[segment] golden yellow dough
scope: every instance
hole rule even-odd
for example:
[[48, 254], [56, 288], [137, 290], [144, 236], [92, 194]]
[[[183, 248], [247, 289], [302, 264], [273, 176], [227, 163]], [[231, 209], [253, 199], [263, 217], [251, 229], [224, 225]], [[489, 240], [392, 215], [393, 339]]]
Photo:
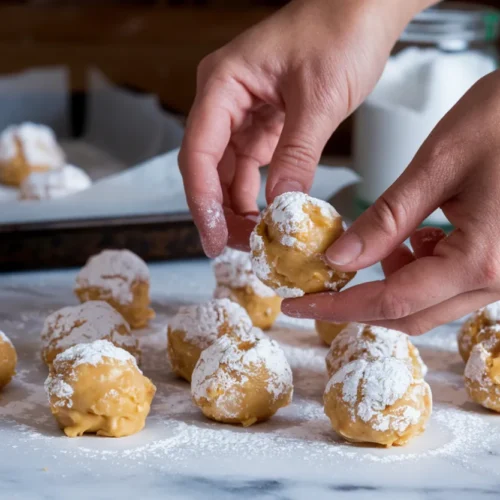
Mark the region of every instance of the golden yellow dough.
[[270, 329], [274, 323], [281, 310], [281, 305], [282, 299], [277, 295], [263, 297], [254, 293], [252, 287], [231, 288], [224, 286], [218, 286], [214, 293], [214, 298], [226, 298], [241, 305], [247, 312], [254, 326], [266, 330]]
[[76, 280], [75, 292], [80, 301], [99, 300], [106, 301], [122, 315], [133, 329], [146, 327], [149, 321], [155, 317], [155, 313], [150, 307], [150, 294], [149, 271], [145, 262], [133, 253], [127, 250], [106, 250], [90, 258], [86, 264], [79, 273]]
[[347, 323], [335, 323], [317, 320], [315, 322], [315, 328], [318, 335], [323, 342], [329, 347], [334, 338], [349, 324]]
[[251, 334], [245, 339], [236, 339], [225, 335], [216, 340], [213, 344], [202, 352], [193, 374], [191, 388], [194, 403], [198, 406], [206, 417], [216, 421], [232, 424], [240, 424], [246, 427], [258, 422], [269, 419], [277, 411], [291, 402], [293, 390], [292, 372], [283, 352], [276, 342], [262, 336], [256, 338]]
[[350, 362], [360, 359], [374, 360], [389, 357], [405, 360], [411, 362], [413, 378], [423, 378], [427, 372], [427, 368], [421, 358], [418, 350], [410, 341], [408, 335], [398, 331], [385, 328], [357, 323], [350, 323], [338, 334], [332, 342], [326, 357], [327, 372], [330, 377], [343, 366]]
[[253, 325], [264, 330], [271, 328], [280, 312], [281, 299], [274, 291], [259, 280], [253, 271], [250, 253], [227, 248], [212, 262], [217, 285], [214, 294], [214, 298], [227, 298], [241, 305], [248, 313], [252, 321]]
[[16, 351], [13, 345], [8, 337], [0, 330], [0, 389], [6, 386], [11, 380], [15, 373], [16, 366], [17, 362], [17, 356]]
[[276, 198], [263, 213], [251, 236], [252, 261], [254, 271], [259, 279], [283, 297], [297, 297], [309, 293], [328, 291], [340, 291], [356, 274], [334, 270], [325, 263], [324, 254], [328, 248], [344, 231], [341, 217], [332, 206], [325, 202], [301, 193], [284, 193]]
[[238, 336], [251, 330], [252, 323], [246, 311], [238, 304], [228, 299], [215, 299], [204, 303], [181, 307], [170, 323], [167, 332], [167, 352], [170, 364], [174, 373], [190, 383], [192, 373], [202, 351], [211, 345], [216, 339], [222, 335]]
[[127, 436], [139, 432], [144, 426], [156, 388], [148, 378], [144, 376], [137, 366], [134, 358], [127, 351], [118, 348], [106, 340], [101, 340], [88, 344], [81, 344], [73, 347], [58, 355], [54, 361], [50, 375], [46, 381], [45, 386], [49, 399], [51, 411], [60, 427], [68, 437], [80, 436], [86, 433], [95, 433], [100, 436], [115, 437]]
[[459, 351], [464, 362], [467, 362], [472, 349], [475, 345], [490, 338], [495, 338], [500, 340], [500, 302], [495, 302], [475, 312], [462, 326], [457, 337], [457, 342]]
[[31, 173], [47, 171], [62, 167], [64, 163], [64, 153], [58, 145], [52, 130], [45, 126], [29, 123], [25, 123], [18, 126], [12, 126], [3, 131], [0, 137], [0, 183], [18, 187]]
[[500, 412], [500, 339], [496, 338], [487, 341], [478, 343], [473, 347], [467, 362], [464, 375], [466, 390], [471, 400], [493, 411]]
[[325, 413], [329, 417], [333, 429], [346, 440], [357, 443], [371, 443], [388, 447], [395, 445], [402, 445], [424, 431], [432, 410], [432, 397], [429, 385], [422, 379], [414, 379], [411, 372], [411, 365], [407, 362], [394, 358], [384, 358], [373, 361], [360, 359], [343, 366], [330, 380], [326, 388], [324, 396]]
[[98, 340], [108, 340], [116, 346], [126, 350], [132, 354], [140, 364], [141, 354], [138, 341], [132, 334], [128, 324], [118, 311], [106, 302], [102, 301], [89, 301], [82, 304], [63, 308], [53, 313], [46, 318], [41, 334], [42, 348], [42, 359], [49, 367], [57, 355], [72, 346], [83, 343], [88, 343]]

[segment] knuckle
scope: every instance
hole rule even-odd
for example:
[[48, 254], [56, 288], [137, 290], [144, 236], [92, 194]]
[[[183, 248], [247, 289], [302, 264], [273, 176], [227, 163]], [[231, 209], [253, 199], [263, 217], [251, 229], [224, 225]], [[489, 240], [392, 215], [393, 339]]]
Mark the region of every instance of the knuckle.
[[499, 283], [500, 279], [500, 262], [499, 258], [489, 255], [480, 263], [479, 268], [478, 276], [479, 280], [479, 284], [487, 287], [495, 285]]
[[381, 294], [379, 301], [379, 315], [382, 319], [393, 320], [407, 317], [412, 312], [410, 304], [404, 299], [391, 291], [386, 291]]
[[278, 152], [278, 158], [280, 162], [286, 164], [291, 169], [299, 173], [304, 172], [310, 173], [316, 166], [319, 159], [318, 153], [310, 146], [300, 141], [290, 141], [280, 145]]
[[374, 227], [389, 237], [395, 237], [398, 233], [398, 228], [404, 226], [404, 222], [406, 218], [406, 211], [403, 204], [396, 201], [384, 194], [376, 201], [372, 208], [372, 224], [376, 226]]
[[424, 322], [420, 320], [414, 319], [410, 319], [412, 320], [405, 321], [400, 330], [410, 336], [419, 336], [429, 331], [432, 328]]

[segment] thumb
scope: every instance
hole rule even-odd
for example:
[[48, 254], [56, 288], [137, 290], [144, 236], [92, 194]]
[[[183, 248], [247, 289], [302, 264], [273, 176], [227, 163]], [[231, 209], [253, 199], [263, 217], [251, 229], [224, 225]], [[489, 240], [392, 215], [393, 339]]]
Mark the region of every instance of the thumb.
[[276, 196], [289, 191], [309, 192], [313, 181], [316, 168], [323, 149], [327, 141], [339, 122], [333, 115], [329, 115], [324, 111], [315, 114], [309, 110], [313, 107], [303, 101], [300, 105], [297, 100], [290, 99], [293, 104], [286, 111], [284, 126], [271, 161], [266, 186], [266, 196], [268, 203], [272, 202]]
[[[355, 271], [377, 263], [386, 257], [415, 231], [422, 221], [427, 217], [446, 200], [449, 194], [449, 188], [445, 173], [442, 167], [431, 162], [426, 165], [419, 161], [418, 156], [387, 191], [380, 196], [375, 203], [362, 214], [353, 224], [326, 252], [326, 259], [334, 267], [344, 271]], [[436, 174], [439, 169], [439, 180]]]

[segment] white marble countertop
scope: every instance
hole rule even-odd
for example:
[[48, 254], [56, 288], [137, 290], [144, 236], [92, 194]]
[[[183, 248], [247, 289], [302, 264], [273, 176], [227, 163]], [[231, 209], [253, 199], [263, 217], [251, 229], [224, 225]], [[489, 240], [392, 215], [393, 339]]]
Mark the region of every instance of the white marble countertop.
[[[42, 322], [48, 312], [77, 302], [71, 293], [75, 270], [0, 275], [0, 327], [13, 340], [19, 355], [18, 375], [0, 396], [0, 499], [102, 499], [106, 498], [177, 499], [334, 499], [434, 500], [487, 499], [500, 497], [500, 416], [489, 413], [468, 401], [462, 382], [463, 365], [456, 352], [455, 337], [457, 324], [445, 326], [417, 340], [422, 355], [430, 370], [427, 378], [432, 387], [435, 404], [432, 418], [426, 433], [403, 448], [384, 449], [349, 445], [337, 438], [323, 413], [321, 398], [325, 383], [324, 359], [327, 349], [321, 346], [308, 321], [298, 322], [282, 318], [270, 334], [281, 342], [294, 371], [295, 393], [293, 404], [282, 410], [270, 421], [247, 429], [208, 422], [191, 403], [188, 386], [171, 375], [165, 359], [165, 325], [179, 304], [210, 298], [214, 283], [208, 262], [202, 260], [151, 265], [153, 305], [158, 315], [151, 328], [138, 333], [145, 355], [145, 372], [154, 380], [158, 390], [146, 428], [137, 435], [118, 440], [89, 436], [73, 439], [64, 437], [51, 417], [43, 390], [43, 383], [47, 373], [39, 354], [39, 334]], [[356, 281], [377, 279], [381, 272], [376, 268], [359, 273]]]

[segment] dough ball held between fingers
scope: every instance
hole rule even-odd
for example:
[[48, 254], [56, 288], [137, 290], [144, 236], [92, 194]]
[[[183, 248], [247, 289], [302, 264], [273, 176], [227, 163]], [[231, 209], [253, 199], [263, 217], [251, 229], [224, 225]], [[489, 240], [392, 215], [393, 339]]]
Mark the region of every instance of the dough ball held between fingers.
[[325, 264], [324, 253], [344, 231], [341, 217], [330, 204], [301, 193], [289, 192], [278, 196], [274, 200], [263, 212], [259, 221], [251, 236], [252, 261], [254, 270], [258, 278], [282, 297], [299, 297], [305, 294], [326, 291], [340, 291], [355, 275], [355, 273], [338, 272]]

